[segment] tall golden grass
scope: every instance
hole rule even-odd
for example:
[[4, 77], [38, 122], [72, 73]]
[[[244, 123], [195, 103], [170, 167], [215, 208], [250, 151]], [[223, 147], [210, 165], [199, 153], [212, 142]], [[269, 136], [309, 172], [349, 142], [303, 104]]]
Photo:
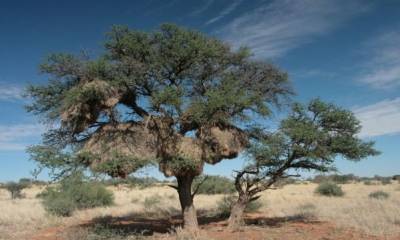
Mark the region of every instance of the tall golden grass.
[[[263, 204], [261, 211], [265, 217], [290, 217], [305, 213], [303, 209], [312, 207], [312, 213], [318, 220], [333, 222], [339, 227], [357, 229], [373, 235], [383, 235], [400, 234], [400, 186], [397, 182], [386, 185], [365, 185], [361, 183], [348, 184], [342, 185], [345, 195], [344, 197], [326, 197], [314, 195], [315, 183], [287, 185], [277, 190], [269, 190], [263, 193], [260, 200]], [[155, 217], [167, 217], [180, 211], [178, 197], [174, 189], [167, 187], [153, 187], [145, 189], [133, 189], [122, 187], [111, 187], [115, 195], [115, 205], [110, 207], [84, 210], [75, 212], [72, 217], [62, 218], [50, 216], [46, 213], [40, 202], [35, 196], [44, 189], [36, 187], [24, 190], [25, 198], [21, 199], [11, 200], [9, 194], [4, 190], [0, 190], [0, 239], [28, 239], [36, 232], [44, 228], [61, 224], [71, 226], [97, 217], [112, 216], [122, 216], [155, 212], [159, 215]], [[213, 211], [216, 207], [216, 203], [224, 196], [220, 195], [198, 195], [195, 199], [195, 204], [198, 210]], [[372, 199], [368, 197], [370, 192], [381, 190], [390, 194], [389, 198], [385, 200]], [[145, 198], [160, 198], [160, 202], [154, 209], [144, 208]]]

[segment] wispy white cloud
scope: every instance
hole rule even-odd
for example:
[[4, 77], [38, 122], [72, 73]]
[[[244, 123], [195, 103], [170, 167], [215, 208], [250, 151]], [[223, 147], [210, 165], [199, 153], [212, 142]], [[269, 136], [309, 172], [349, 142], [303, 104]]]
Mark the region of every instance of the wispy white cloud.
[[400, 134], [400, 97], [392, 100], [384, 100], [371, 105], [366, 106], [357, 108], [356, 107], [353, 111], [358, 119], [360, 120], [363, 128], [360, 134], [361, 137], [372, 137], [376, 136], [387, 135]]
[[232, 12], [240, 5], [243, 0], [234, 0], [233, 2], [222, 11], [219, 14], [219, 15], [207, 21], [205, 24], [208, 25], [218, 21]]
[[203, 5], [201, 6], [191, 13], [189, 14], [192, 16], [196, 16], [201, 14], [210, 8], [210, 7], [214, 2], [216, 0], [204, 0], [199, 2]]
[[13, 125], [0, 125], [0, 151], [5, 151], [24, 150], [27, 146], [31, 144], [33, 138], [40, 136], [43, 131], [43, 126], [36, 124], [17, 124]]
[[365, 48], [364, 51], [367, 52], [367, 57], [368, 61], [362, 67], [367, 70], [362, 72], [361, 76], [359, 76], [360, 81], [369, 85], [374, 88], [383, 89], [387, 89], [400, 86], [400, 32], [389, 32], [380, 36], [376, 39], [374, 39], [365, 44]]
[[350, 18], [368, 10], [370, 7], [359, 1], [346, 1], [342, 0], [336, 1], [320, 0], [322, 1], [310, 0], [274, 0], [263, 5], [234, 19], [227, 25], [218, 31], [218, 32], [235, 46], [245, 45], [251, 48], [257, 57], [261, 57], [272, 58], [280, 56], [292, 49], [309, 42], [315, 37], [327, 32], [333, 29]]
[[23, 88], [19, 86], [12, 85], [0, 82], [0, 101], [7, 101], [22, 100], [23, 98]]

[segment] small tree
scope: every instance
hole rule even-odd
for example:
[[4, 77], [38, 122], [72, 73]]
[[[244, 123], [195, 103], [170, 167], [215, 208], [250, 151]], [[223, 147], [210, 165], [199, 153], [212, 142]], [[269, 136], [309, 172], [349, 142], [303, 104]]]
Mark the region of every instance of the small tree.
[[339, 155], [349, 160], [357, 161], [368, 156], [379, 154], [373, 147], [373, 142], [363, 142], [357, 136], [361, 128], [360, 123], [351, 112], [315, 99], [306, 106], [299, 104], [294, 104], [291, 113], [288, 118], [282, 121], [277, 131], [273, 133], [266, 133], [257, 129], [252, 133], [253, 138], [252, 145], [248, 150], [250, 158], [248, 165], [242, 170], [237, 172], [235, 183], [239, 196], [236, 202], [233, 206], [229, 220], [229, 228], [236, 229], [242, 222], [243, 212], [247, 204], [259, 198], [259, 193], [271, 188], [276, 181], [283, 178], [300, 176], [296, 174], [292, 174], [293, 170], [315, 170], [321, 172], [326, 172], [333, 168], [334, 159]]
[[235, 158], [246, 146], [248, 141], [243, 122], [249, 122], [255, 117], [259, 119], [269, 117], [271, 105], [279, 104], [281, 98], [291, 93], [286, 74], [273, 65], [252, 59], [248, 49], [244, 48], [233, 50], [227, 44], [198, 32], [182, 28], [169, 24], [165, 24], [157, 31], [148, 33], [140, 31], [131, 30], [126, 27], [116, 27], [109, 33], [105, 46], [105, 53], [96, 59], [68, 54], [52, 54], [41, 67], [42, 71], [50, 76], [51, 80], [46, 86], [29, 86], [28, 93], [33, 99], [33, 103], [28, 106], [28, 110], [43, 117], [45, 121], [58, 123], [44, 135], [43, 144], [29, 149], [32, 158], [38, 162], [40, 167], [55, 169], [56, 175], [62, 175], [79, 168], [90, 167], [92, 171], [106, 173], [114, 177], [126, 177], [140, 168], [150, 164], [157, 164], [161, 172], [168, 176], [175, 176], [178, 184], [177, 188], [185, 227], [197, 228], [197, 219], [193, 201], [192, 183], [194, 178], [201, 174], [205, 163], [216, 164], [222, 160]]
[[29, 184], [25, 182], [21, 181], [19, 182], [9, 182], [4, 185], [4, 188], [8, 191], [10, 192], [11, 198], [12, 199], [22, 198], [23, 197], [22, 190], [30, 186], [29, 185]]

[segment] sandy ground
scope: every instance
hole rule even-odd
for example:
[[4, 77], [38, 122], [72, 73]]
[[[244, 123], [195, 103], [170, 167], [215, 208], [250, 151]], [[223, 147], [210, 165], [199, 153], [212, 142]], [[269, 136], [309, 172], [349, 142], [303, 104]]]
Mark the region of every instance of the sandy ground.
[[[208, 240], [215, 239], [325, 239], [367, 239], [395, 239], [400, 239], [400, 186], [397, 182], [386, 185], [365, 185], [361, 183], [342, 185], [346, 196], [339, 198], [320, 197], [314, 194], [315, 184], [300, 184], [288, 185], [281, 189], [264, 192], [260, 200], [264, 205], [255, 218], [249, 217], [249, 225], [236, 235], [227, 236], [222, 227], [225, 223], [216, 219], [203, 221], [203, 234]], [[49, 240], [59, 233], [83, 224], [90, 224], [91, 220], [101, 218], [110, 219], [119, 224], [124, 222], [134, 228], [138, 227], [157, 228], [158, 224], [162, 224], [159, 228], [170, 231], [174, 227], [179, 224], [179, 220], [174, 218], [179, 208], [177, 194], [173, 189], [166, 187], [156, 187], [145, 189], [131, 189], [124, 187], [112, 188], [115, 194], [116, 206], [79, 211], [69, 218], [58, 218], [47, 215], [36, 196], [43, 189], [35, 187], [25, 190], [26, 199], [10, 200], [7, 192], [0, 190], [0, 239], [46, 239], [47, 234]], [[199, 212], [213, 211], [218, 201], [223, 195], [198, 195], [195, 199], [195, 204]], [[377, 190], [382, 190], [390, 194], [389, 199], [383, 200], [369, 199], [368, 194]], [[145, 209], [142, 203], [146, 197], [158, 197], [162, 202], [153, 208]], [[168, 236], [161, 231], [154, 231], [156, 236], [168, 239]], [[304, 222], [299, 216], [312, 216], [313, 221]]]

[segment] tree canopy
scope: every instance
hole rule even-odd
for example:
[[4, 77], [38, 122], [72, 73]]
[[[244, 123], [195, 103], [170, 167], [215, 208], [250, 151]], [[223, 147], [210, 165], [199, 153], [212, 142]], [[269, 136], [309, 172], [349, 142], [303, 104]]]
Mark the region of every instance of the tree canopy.
[[34, 101], [27, 107], [28, 111], [41, 116], [44, 122], [51, 123], [53, 127], [43, 136], [43, 145], [31, 147], [32, 157], [45, 167], [58, 166], [90, 166], [92, 170], [107, 173], [112, 176], [126, 176], [141, 167], [154, 162], [158, 163], [162, 172], [168, 176], [175, 176], [192, 171], [199, 174], [205, 161], [214, 164], [225, 158], [233, 158], [246, 146], [247, 138], [242, 123], [251, 120], [254, 116], [265, 117], [269, 115], [271, 105], [278, 104], [282, 98], [291, 93], [287, 75], [273, 65], [252, 59], [249, 50], [244, 47], [233, 51], [228, 44], [198, 32], [165, 23], [158, 31], [150, 32], [135, 31], [123, 26], [114, 27], [107, 35], [104, 53], [93, 60], [86, 55], [52, 54], [40, 67], [41, 71], [50, 77], [48, 84], [28, 87], [28, 93]]

